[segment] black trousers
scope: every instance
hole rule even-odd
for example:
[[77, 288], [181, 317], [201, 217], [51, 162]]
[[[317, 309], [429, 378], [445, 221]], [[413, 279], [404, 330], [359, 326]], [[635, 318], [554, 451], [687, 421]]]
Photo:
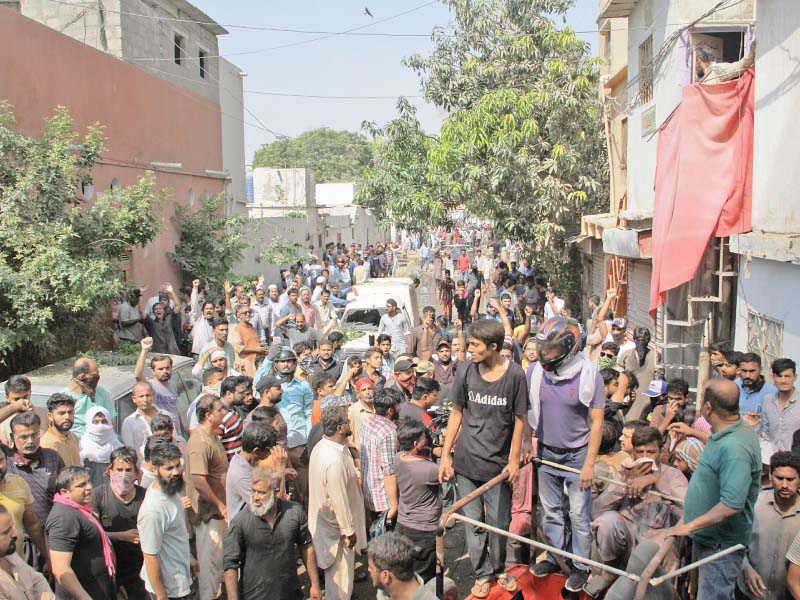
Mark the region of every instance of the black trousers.
[[424, 531], [413, 529], [398, 523], [395, 530], [410, 539], [414, 545], [415, 551], [414, 571], [426, 582], [435, 576], [436, 572], [436, 531]]

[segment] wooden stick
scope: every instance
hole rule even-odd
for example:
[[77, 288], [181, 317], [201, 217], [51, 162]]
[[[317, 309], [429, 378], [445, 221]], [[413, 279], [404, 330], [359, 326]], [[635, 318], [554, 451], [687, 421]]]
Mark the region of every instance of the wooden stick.
[[666, 574], [652, 579], [650, 583], [654, 586], [659, 585], [665, 581], [679, 576], [687, 572], [698, 568], [716, 559], [745, 548], [746, 547], [738, 543], [737, 545], [727, 548], [688, 565]]
[[[577, 474], [580, 474], [580, 470], [576, 468], [563, 465], [551, 461], [535, 458], [533, 460], [543, 465], [558, 469]], [[683, 500], [654, 490], [648, 490], [644, 493], [652, 495], [677, 504], [683, 505]], [[594, 475], [594, 479], [596, 479], [612, 485], [623, 487], [627, 487], [627, 483], [615, 479]]]
[[452, 514], [450, 518], [461, 521], [497, 534], [531, 546], [540, 550], [544, 550], [561, 556], [569, 559], [575, 562], [580, 562], [616, 575], [628, 578], [633, 581], [638, 582], [640, 578], [638, 576], [587, 558], [526, 538], [472, 519], [457, 513]]

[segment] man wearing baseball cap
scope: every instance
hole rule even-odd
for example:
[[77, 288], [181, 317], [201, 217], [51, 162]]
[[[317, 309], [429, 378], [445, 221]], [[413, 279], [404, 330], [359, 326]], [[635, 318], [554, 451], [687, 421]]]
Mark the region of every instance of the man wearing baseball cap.
[[392, 378], [384, 387], [384, 389], [393, 389], [402, 393], [407, 402], [411, 399], [416, 379], [415, 367], [412, 361], [405, 357], [397, 359], [393, 368], [394, 374]]
[[639, 418], [645, 420], [650, 420], [652, 414], [655, 408], [666, 402], [668, 386], [667, 382], [662, 379], [656, 379], [651, 381], [647, 390], [642, 393], [650, 398], [650, 405], [643, 408]]
[[604, 341], [605, 342], [610, 342], [612, 341], [619, 345], [619, 349], [618, 356], [620, 356], [625, 352], [636, 349], [636, 344], [631, 340], [626, 340], [626, 331], [627, 323], [626, 319], [622, 317], [619, 317], [612, 320], [610, 329]]

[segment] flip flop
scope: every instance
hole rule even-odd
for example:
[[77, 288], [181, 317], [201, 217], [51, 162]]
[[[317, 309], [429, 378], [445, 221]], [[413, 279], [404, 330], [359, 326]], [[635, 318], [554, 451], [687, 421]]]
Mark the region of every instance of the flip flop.
[[473, 585], [470, 592], [473, 597], [481, 599], [484, 598], [488, 598], [491, 588], [492, 581], [488, 579], [477, 579]]
[[504, 574], [499, 575], [497, 579], [498, 584], [502, 587], [508, 592], [513, 593], [518, 590], [518, 579], [514, 576], [507, 573], [502, 573]]

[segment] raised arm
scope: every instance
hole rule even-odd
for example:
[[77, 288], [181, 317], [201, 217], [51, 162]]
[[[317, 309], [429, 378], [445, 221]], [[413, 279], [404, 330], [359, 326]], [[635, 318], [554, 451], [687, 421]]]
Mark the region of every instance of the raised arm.
[[141, 340], [140, 345], [141, 346], [139, 355], [138, 355], [134, 371], [134, 374], [137, 382], [143, 382], [147, 380], [144, 374], [147, 355], [152, 347], [153, 343], [152, 338], [148, 337]]

